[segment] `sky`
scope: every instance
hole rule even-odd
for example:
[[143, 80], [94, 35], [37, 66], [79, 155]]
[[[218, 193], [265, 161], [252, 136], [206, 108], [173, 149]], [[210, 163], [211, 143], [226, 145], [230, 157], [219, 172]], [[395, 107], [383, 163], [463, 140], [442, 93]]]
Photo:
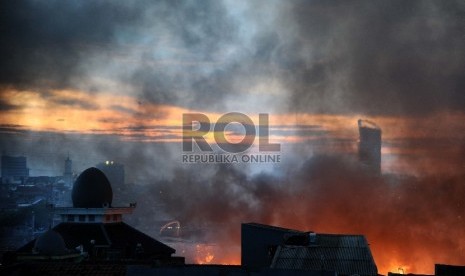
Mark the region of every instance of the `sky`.
[[[226, 203], [240, 195], [249, 206], [230, 228], [236, 238], [240, 221], [254, 219], [290, 227], [300, 227], [337, 232], [356, 231], [367, 233], [369, 242], [375, 245], [375, 259], [384, 274], [392, 265], [410, 267], [416, 272], [432, 272], [435, 255], [443, 262], [454, 262], [464, 256], [465, 233], [459, 230], [428, 237], [434, 249], [413, 249], [415, 260], [403, 250], [399, 240], [386, 238], [380, 229], [386, 226], [361, 223], [359, 228], [351, 226], [338, 208], [320, 207], [322, 212], [329, 210], [328, 220], [312, 215], [307, 223], [282, 218], [281, 208], [267, 204], [261, 189], [276, 191], [269, 195], [283, 204], [296, 195], [280, 185], [284, 182], [301, 191], [316, 189], [324, 179], [333, 190], [320, 192], [322, 197], [347, 192], [358, 181], [379, 183], [378, 190], [363, 186], [366, 202], [373, 203], [374, 193], [401, 194], [402, 198], [420, 194], [437, 203], [434, 210], [447, 216], [433, 215], [418, 220], [420, 211], [436, 213], [426, 207], [428, 202], [417, 196], [396, 203], [389, 200], [389, 196], [376, 202], [387, 204], [392, 212], [362, 210], [378, 219], [387, 216], [392, 223], [410, 218], [402, 227], [411, 229], [409, 239], [432, 226], [431, 218], [439, 219], [445, 227], [462, 224], [462, 200], [451, 201], [457, 191], [463, 192], [465, 160], [465, 4], [460, 1], [235, 1], [1, 1], [0, 6], [0, 149], [11, 155], [26, 155], [32, 175], [56, 175], [62, 173], [64, 157], [70, 153], [76, 172], [111, 158], [126, 165], [128, 182], [153, 184], [191, 185], [189, 177], [179, 179], [179, 175], [209, 176], [205, 181], [213, 195], [223, 194], [212, 187], [224, 182], [232, 191], [224, 196]], [[182, 113], [204, 113], [214, 122], [226, 112], [243, 112], [257, 123], [258, 113], [269, 113], [271, 141], [281, 144], [282, 164], [232, 165], [227, 171], [260, 190], [236, 188], [222, 174], [222, 165], [197, 166], [181, 164]], [[358, 137], [357, 122], [359, 118], [372, 120], [383, 129], [382, 176], [374, 181], [357, 169], [356, 153]], [[330, 166], [331, 157], [346, 175], [338, 180], [308, 173], [316, 168]], [[209, 208], [200, 203], [198, 214], [185, 215], [190, 208], [171, 210], [173, 216], [195, 218], [218, 223], [225, 223], [214, 215], [203, 215]], [[206, 194], [199, 194], [192, 204], [212, 201]], [[175, 198], [184, 198], [182, 191], [167, 188]], [[360, 211], [351, 199], [346, 206], [354, 212]], [[260, 212], [276, 213], [276, 218], [261, 216]], [[391, 248], [391, 259], [379, 248]], [[328, 202], [334, 207], [340, 201], [337, 196]], [[312, 205], [303, 204], [295, 209], [317, 208]], [[419, 239], [413, 239], [412, 247], [419, 247]], [[411, 192], [411, 184], [421, 192]], [[238, 211], [226, 207], [225, 213]], [[258, 178], [266, 184], [255, 184]]]

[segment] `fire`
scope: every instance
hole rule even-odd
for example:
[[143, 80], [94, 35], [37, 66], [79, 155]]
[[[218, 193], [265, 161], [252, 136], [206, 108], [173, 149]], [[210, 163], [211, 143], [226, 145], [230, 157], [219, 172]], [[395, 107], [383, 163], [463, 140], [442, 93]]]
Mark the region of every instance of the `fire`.
[[210, 263], [214, 258], [214, 257], [211, 253], [207, 253], [207, 256], [205, 256], [205, 261], [206, 263]]
[[[385, 271], [390, 272], [401, 274], [407, 274], [412, 272], [409, 265], [403, 264], [400, 262], [394, 261], [392, 262], [391, 263], [389, 269], [383, 270], [381, 267], [380, 271], [384, 273]], [[413, 271], [416, 272], [418, 271]]]
[[213, 246], [209, 245], [196, 244], [196, 253], [195, 260], [197, 264], [209, 264], [213, 261], [215, 257], [212, 251], [213, 251]]
[[241, 264], [240, 257], [240, 253], [238, 252], [227, 252], [229, 253], [224, 252], [220, 255], [219, 253], [217, 256], [217, 260], [216, 260], [218, 264], [227, 265], [239, 265]]
[[210, 264], [233, 265], [240, 265], [240, 252], [238, 248], [234, 246], [227, 248], [222, 247], [217, 245], [207, 244], [197, 244], [195, 247], [195, 251], [193, 261], [197, 264]]

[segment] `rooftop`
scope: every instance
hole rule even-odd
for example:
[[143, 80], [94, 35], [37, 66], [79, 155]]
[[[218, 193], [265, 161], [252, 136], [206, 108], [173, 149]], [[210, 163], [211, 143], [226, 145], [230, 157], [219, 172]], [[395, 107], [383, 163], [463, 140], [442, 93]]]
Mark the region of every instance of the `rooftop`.
[[305, 246], [283, 245], [279, 246], [273, 258], [271, 268], [290, 269], [317, 270], [324, 270], [335, 271], [340, 275], [350, 275], [354, 274], [363, 275], [377, 275], [377, 268], [366, 240], [363, 235], [350, 235], [328, 234], [316, 234], [314, 241]]

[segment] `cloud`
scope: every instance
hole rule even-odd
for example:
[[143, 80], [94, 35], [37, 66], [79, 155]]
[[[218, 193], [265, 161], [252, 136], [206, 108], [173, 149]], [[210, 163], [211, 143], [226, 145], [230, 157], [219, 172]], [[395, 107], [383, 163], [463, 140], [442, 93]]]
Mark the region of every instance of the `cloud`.
[[321, 126], [317, 125], [294, 125], [292, 126], [271, 126], [270, 131], [270, 135], [284, 136], [292, 136], [290, 135], [297, 136], [303, 138], [308, 138], [315, 137], [320, 138], [324, 137], [328, 135], [328, 131]]
[[0, 49], [2, 60], [0, 81], [4, 84], [12, 84], [18, 87], [27, 88], [42, 86], [56, 88], [68, 87], [72, 78], [79, 76], [80, 71], [78, 67], [81, 57], [86, 54], [85, 45], [105, 44], [112, 40], [114, 27], [131, 20], [124, 11], [123, 7], [114, 7], [96, 3], [92, 6], [84, 3], [67, 3], [59, 1], [53, 1], [45, 3], [34, 1], [19, 1], [15, 2], [3, 2], [1, 8], [3, 12], [2, 23], [4, 29], [1, 33], [2, 45]]
[[4, 135], [7, 134], [23, 134], [28, 132], [28, 130], [23, 127], [25, 126], [13, 124], [0, 124], [0, 134]]
[[52, 100], [55, 104], [67, 106], [71, 108], [74, 108], [88, 110], [93, 110], [98, 108], [98, 105], [94, 103], [84, 100], [76, 99], [62, 98], [64, 99], [56, 98]]
[[132, 115], [138, 111], [135, 111], [135, 110], [119, 105], [111, 105], [109, 108], [116, 111], [126, 113], [130, 115]]
[[403, 1], [338, 1], [334, 2], [314, 1], [298, 1], [293, 3], [288, 16], [293, 18], [296, 28], [297, 50], [290, 53], [290, 59], [295, 61], [292, 74], [287, 83], [291, 88], [291, 107], [310, 112], [339, 113], [394, 114], [423, 114], [441, 110], [463, 110], [465, 106], [465, 98], [460, 92], [464, 85], [465, 54], [457, 49], [465, 48], [464, 32], [465, 22], [463, 18], [465, 11], [464, 4], [456, 0], [443, 3], [428, 1], [413, 1], [407, 3]]
[[20, 108], [19, 106], [15, 105], [3, 100], [4, 99], [0, 99], [0, 110], [1, 112], [6, 111], [10, 111], [15, 110]]
[[459, 1], [436, 2], [428, 1], [391, 1], [387, 2], [373, 1], [294, 1], [285, 3], [272, 1], [242, 2], [220, 1], [205, 1], [200, 4], [187, 1], [142, 1], [52, 2], [18, 1], [2, 3], [4, 31], [0, 35], [3, 42], [0, 48], [2, 62], [0, 69], [0, 83], [18, 88], [70, 88], [88, 91], [110, 91], [117, 94], [126, 94], [143, 101], [212, 111], [264, 109], [268, 111], [343, 114], [422, 114], [446, 110], [463, 110], [465, 106], [464, 88], [465, 54], [460, 50], [464, 48], [465, 6]]
[[[205, 64], [214, 64], [218, 62], [212, 55], [218, 54], [234, 35], [234, 24], [231, 23], [221, 2], [217, 1], [204, 2], [200, 5], [182, 1], [134, 2], [121, 2], [106, 1], [70, 3], [55, 1], [44, 3], [33, 1], [2, 3], [2, 9], [6, 16], [2, 18], [2, 25], [5, 30], [0, 35], [3, 42], [0, 51], [2, 58], [0, 69], [0, 84], [13, 86], [17, 89], [83, 89], [89, 91], [106, 91], [108, 82], [101, 82], [101, 78], [118, 83], [124, 83], [130, 87], [127, 91], [117, 87], [115, 93], [130, 94], [139, 99], [159, 104], [191, 104], [206, 99], [221, 97], [226, 92], [209, 90], [201, 91], [192, 88], [196, 82], [201, 83], [208, 78], [209, 73], [201, 73]], [[195, 93], [189, 101], [189, 93]]]

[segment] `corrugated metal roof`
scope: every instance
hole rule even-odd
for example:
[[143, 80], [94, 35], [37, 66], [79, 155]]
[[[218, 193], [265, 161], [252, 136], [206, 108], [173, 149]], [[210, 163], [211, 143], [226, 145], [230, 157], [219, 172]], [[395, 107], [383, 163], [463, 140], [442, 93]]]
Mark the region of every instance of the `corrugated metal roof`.
[[320, 270], [328, 270], [335, 271], [341, 275], [350, 275], [354, 274], [365, 275], [377, 275], [377, 269], [367, 243], [365, 237], [360, 235], [344, 235], [322, 234], [317, 234], [316, 242], [308, 246], [294, 246], [284, 245], [279, 247], [275, 255], [271, 266], [272, 268], [291, 269]]

